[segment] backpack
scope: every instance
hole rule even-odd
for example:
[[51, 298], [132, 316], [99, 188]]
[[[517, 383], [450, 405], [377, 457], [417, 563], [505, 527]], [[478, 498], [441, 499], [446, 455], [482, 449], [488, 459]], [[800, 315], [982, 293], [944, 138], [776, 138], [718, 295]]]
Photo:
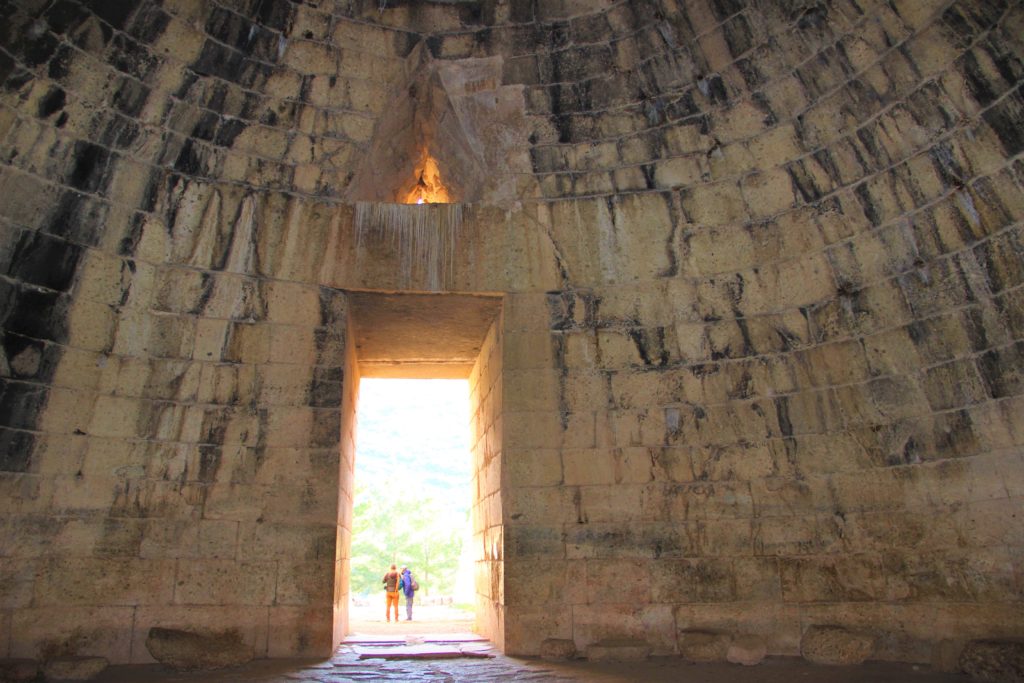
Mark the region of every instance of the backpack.
[[410, 575], [411, 583], [411, 587], [414, 592], [419, 590], [419, 585], [417, 581]]

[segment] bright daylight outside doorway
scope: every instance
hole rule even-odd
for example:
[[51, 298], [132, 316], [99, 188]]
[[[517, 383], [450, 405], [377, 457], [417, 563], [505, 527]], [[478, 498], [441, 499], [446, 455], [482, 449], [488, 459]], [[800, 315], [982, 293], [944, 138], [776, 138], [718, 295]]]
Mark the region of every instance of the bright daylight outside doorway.
[[[469, 436], [469, 382], [461, 380], [363, 379], [360, 383], [357, 413], [356, 474], [350, 575], [352, 600], [349, 632], [356, 635], [377, 634], [464, 632], [473, 631], [473, 575], [469, 541], [471, 534], [469, 513], [471, 466]], [[398, 622], [385, 620], [385, 592], [382, 579], [392, 565], [407, 566], [420, 586], [414, 597], [411, 621], [407, 621], [406, 598], [400, 594]]]

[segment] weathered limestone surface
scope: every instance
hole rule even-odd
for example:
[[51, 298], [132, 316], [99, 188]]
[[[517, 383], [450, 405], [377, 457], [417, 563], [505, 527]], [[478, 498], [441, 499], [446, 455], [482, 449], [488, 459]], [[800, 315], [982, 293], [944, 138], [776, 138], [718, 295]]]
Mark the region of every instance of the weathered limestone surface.
[[801, 653], [805, 659], [818, 664], [841, 665], [859, 664], [870, 658], [874, 652], [875, 639], [872, 635], [834, 626], [813, 626], [805, 632], [801, 641]]
[[[826, 624], [874, 635], [874, 657], [927, 663], [943, 642], [1019, 638], [1024, 634], [1024, 380], [1024, 92], [1024, 8], [1019, 2], [952, 0], [430, 2], [381, 9], [378, 2], [13, 0], [0, 10], [0, 657], [104, 656], [114, 663], [152, 661], [144, 644], [151, 627], [236, 632], [256, 657], [325, 655], [345, 630], [359, 356], [352, 333], [350, 291], [502, 295], [504, 304], [473, 365], [473, 527], [480, 629], [508, 653], [537, 654], [548, 639], [571, 640], [578, 652], [609, 638], [643, 641], [656, 654], [693, 654], [694, 633], [758, 636], [771, 654], [799, 654], [804, 632]], [[401, 159], [416, 159], [424, 142], [468, 198], [452, 248], [410, 259], [401, 242], [356, 234], [355, 215], [366, 167], [406, 185]]]
[[757, 636], [747, 635], [738, 635], [731, 640], [726, 655], [726, 660], [731, 663], [747, 666], [757, 665], [764, 659], [767, 653], [767, 647], [764, 639]]
[[49, 660], [43, 666], [43, 674], [46, 680], [59, 681], [87, 681], [93, 679], [105, 670], [109, 665], [108, 659], [101, 657], [62, 657]]
[[146, 648], [155, 660], [168, 667], [179, 670], [208, 670], [240, 665], [253, 659], [253, 648], [243, 642], [239, 633], [235, 631], [207, 634], [175, 629], [159, 628], [151, 628], [146, 639]]
[[725, 632], [691, 631], [680, 632], [678, 642], [681, 656], [688, 661], [698, 663], [705, 663], [726, 661], [732, 640], [732, 636]]
[[643, 661], [650, 655], [651, 648], [645, 641], [630, 639], [606, 639], [590, 644], [586, 650], [586, 656], [588, 660], [597, 662], [608, 661], [622, 662], [627, 661]]
[[576, 649], [574, 641], [570, 639], [550, 638], [543, 641], [540, 647], [539, 654], [543, 659], [558, 660], [570, 659], [576, 656]]

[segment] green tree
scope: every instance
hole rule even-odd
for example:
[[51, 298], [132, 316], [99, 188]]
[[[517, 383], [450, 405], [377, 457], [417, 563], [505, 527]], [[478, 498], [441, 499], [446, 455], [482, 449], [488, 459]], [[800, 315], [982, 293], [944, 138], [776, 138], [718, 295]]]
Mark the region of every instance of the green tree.
[[408, 482], [402, 483], [390, 481], [386, 487], [356, 484], [351, 557], [351, 589], [356, 595], [381, 592], [381, 578], [391, 564], [408, 565], [421, 587], [422, 595], [451, 595], [454, 590], [456, 573], [462, 545], [462, 531], [469, 522], [465, 506], [453, 505], [453, 501], [441, 499], [437, 493]]

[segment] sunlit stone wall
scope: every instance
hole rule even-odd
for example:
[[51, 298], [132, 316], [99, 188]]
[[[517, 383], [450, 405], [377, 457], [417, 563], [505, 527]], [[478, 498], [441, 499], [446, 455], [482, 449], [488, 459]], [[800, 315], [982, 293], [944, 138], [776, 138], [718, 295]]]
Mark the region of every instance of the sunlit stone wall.
[[472, 473], [470, 486], [474, 498], [471, 510], [475, 592], [477, 596], [476, 621], [478, 630], [500, 647], [504, 648], [504, 632], [506, 612], [504, 565], [505, 544], [504, 539], [503, 487], [505, 457], [503, 440], [506, 430], [503, 421], [503, 345], [502, 320], [500, 316], [488, 333], [482, 345], [480, 355], [469, 379], [471, 418], [470, 440], [472, 452]]
[[[0, 655], [102, 654], [116, 661], [150, 661], [143, 642], [152, 625], [239, 631], [258, 657], [326, 653], [337, 629], [331, 596], [343, 599], [345, 495], [339, 495], [346, 409], [346, 289], [481, 292], [506, 294], [505, 311], [477, 368], [478, 471], [487, 496], [476, 502], [481, 627], [509, 652], [537, 653], [546, 639], [571, 640], [580, 651], [608, 637], [643, 640], [659, 653], [685, 653], [693, 633], [757, 634], [773, 653], [795, 654], [807, 626], [833, 623], [874, 635], [877, 657], [925, 662], [971, 638], [1022, 635], [1024, 276], [1021, 64], [1024, 8], [1018, 3], [960, 0], [749, 0], [394, 3], [362, 2], [91, 2], [23, 0], [0, 4], [0, 245], [3, 345], [0, 405]], [[439, 168], [483, 168], [496, 190], [465, 210], [457, 248], [443, 283], [403, 271], [400, 254], [385, 241], [357, 244], [347, 189], [377, 148], [387, 101], [408, 82], [408, 57], [417, 44], [456, 75], [430, 92], [453, 101], [445, 129], [492, 152]], [[501, 453], [484, 475], [483, 455]]]

